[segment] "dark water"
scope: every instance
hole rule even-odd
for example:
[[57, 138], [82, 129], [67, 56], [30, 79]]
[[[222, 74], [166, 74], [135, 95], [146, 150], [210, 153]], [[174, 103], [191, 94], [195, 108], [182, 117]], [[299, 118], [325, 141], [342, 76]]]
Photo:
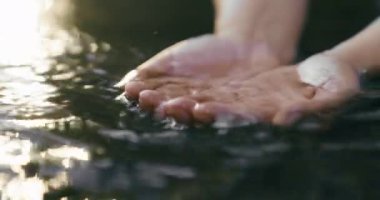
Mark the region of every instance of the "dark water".
[[[57, 4], [64, 2], [76, 9], [68, 15], [56, 14], [54, 24], [60, 24], [70, 37], [63, 40], [67, 43], [61, 52], [53, 55], [36, 64], [11, 62], [0, 66], [0, 186], [3, 199], [170, 199], [236, 199], [343, 200], [380, 199], [380, 173], [380, 83], [376, 77], [363, 77], [363, 87], [366, 92], [340, 111], [333, 120], [308, 119], [291, 129], [282, 129], [265, 125], [225, 129], [187, 127], [170, 122], [156, 122], [136, 108], [113, 100], [121, 92], [112, 87], [124, 73], [133, 68], [161, 49], [179, 40], [211, 31], [213, 11], [209, 1], [179, 0], [154, 1], [142, 0], [95, 0], [67, 1], [57, 0]], [[361, 29], [377, 15], [374, 1], [329, 1], [312, 2], [311, 15], [300, 48], [300, 58], [330, 47]], [[15, 50], [24, 50], [22, 44], [14, 44]], [[68, 19], [67, 23], [58, 23], [63, 19]], [[73, 29], [73, 23], [80, 31]], [[53, 34], [53, 38], [63, 36]]]

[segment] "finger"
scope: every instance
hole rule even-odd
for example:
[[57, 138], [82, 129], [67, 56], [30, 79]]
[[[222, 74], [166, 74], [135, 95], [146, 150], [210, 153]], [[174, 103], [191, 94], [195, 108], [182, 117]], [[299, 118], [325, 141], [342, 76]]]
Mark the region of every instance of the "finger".
[[139, 77], [144, 78], [151, 78], [158, 77], [166, 75], [183, 75], [181, 70], [175, 70], [182, 68], [184, 70], [192, 65], [195, 65], [194, 59], [197, 59], [196, 54], [200, 52], [200, 48], [189, 48], [194, 39], [190, 40], [186, 40], [178, 43], [162, 51], [144, 63], [137, 67], [138, 71]]
[[289, 126], [293, 124], [301, 118], [301, 117], [306, 114], [300, 110], [299, 105], [294, 105], [296, 106], [289, 106], [282, 109], [275, 114], [272, 120], [272, 124], [279, 126]]
[[169, 49], [163, 51], [159, 53], [155, 56], [150, 59], [139, 66], [136, 69], [129, 72], [116, 84], [115, 83], [115, 87], [123, 87], [129, 82], [133, 80], [138, 79], [142, 80], [148, 78], [153, 78], [165, 75], [171, 74], [173, 64], [175, 64], [173, 58], [173, 50], [169, 48]]
[[134, 81], [136, 82], [130, 82], [125, 85], [125, 93], [128, 98], [136, 100], [139, 98], [139, 95], [141, 91], [150, 89], [149, 85], [143, 82], [139, 81]]
[[157, 80], [151, 79], [153, 80], [138, 81], [134, 81], [128, 82], [125, 86], [125, 93], [128, 98], [135, 99], [139, 99], [139, 96], [142, 91], [147, 90], [154, 90], [162, 86], [166, 82], [163, 80]]
[[136, 79], [136, 78], [138, 74], [137, 70], [133, 70], [129, 72], [119, 81], [119, 82], [114, 85], [114, 87], [120, 88], [124, 87], [127, 83], [135, 79]]
[[175, 119], [177, 121], [183, 123], [188, 123], [192, 121], [192, 110], [196, 104], [197, 103], [193, 100], [189, 98], [185, 97], [178, 97], [180, 98], [173, 99], [162, 103], [156, 111], [156, 116], [162, 119], [166, 117], [170, 117]]
[[229, 127], [240, 125], [246, 122], [249, 123], [257, 123], [257, 118], [250, 114], [244, 112], [234, 107], [229, 104], [213, 102], [208, 102], [206, 103], [202, 103], [195, 106], [193, 110], [193, 116], [196, 121], [207, 124], [212, 123], [223, 126], [231, 126]]
[[164, 101], [165, 99], [163, 95], [156, 91], [150, 90], [143, 90], [139, 95], [139, 107], [146, 111], [152, 111]]
[[194, 76], [201, 78], [205, 76], [211, 71], [216, 74], [220, 74], [224, 71], [221, 68], [230, 66], [235, 59], [236, 54], [230, 53], [234, 51], [231, 47], [232, 43], [229, 41], [222, 40], [211, 35], [207, 35], [189, 39], [176, 44], [166, 49], [138, 67], [139, 75], [144, 78], [158, 77], [163, 75], [170, 76], [183, 76], [187, 77]]
[[231, 113], [233, 112], [233, 108], [232, 110], [229, 105], [224, 104], [220, 103], [214, 103], [207, 102], [209, 103], [202, 103], [198, 104], [194, 107], [193, 114], [195, 120], [202, 123], [208, 124], [214, 122], [218, 113]]
[[161, 76], [170, 74], [172, 70], [172, 65], [175, 64], [173, 60], [173, 53], [171, 48], [168, 48], [168, 49], [161, 52], [156, 55], [136, 68], [136, 69], [129, 72], [116, 84], [115, 83], [115, 87], [123, 87], [129, 82], [133, 80], [140, 79], [153, 78]]
[[172, 72], [172, 67], [174, 63], [173, 54], [173, 48], [169, 48], [159, 53], [150, 59], [139, 66], [137, 68], [138, 72], [138, 76], [142, 78], [152, 78], [170, 74], [171, 70]]

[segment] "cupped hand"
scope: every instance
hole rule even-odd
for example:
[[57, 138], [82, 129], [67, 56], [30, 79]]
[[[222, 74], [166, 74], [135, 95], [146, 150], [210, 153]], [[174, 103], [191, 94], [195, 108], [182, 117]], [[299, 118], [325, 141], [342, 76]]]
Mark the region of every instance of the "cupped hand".
[[180, 84], [186, 88], [195, 88], [199, 87], [199, 82], [214, 82], [218, 79], [238, 74], [246, 75], [248, 71], [252, 74], [256, 74], [262, 71], [268, 70], [281, 64], [269, 49], [263, 44], [250, 44], [247, 42], [235, 41], [231, 39], [213, 35], [206, 35], [189, 39], [178, 43], [164, 50], [149, 60], [127, 74], [116, 86], [125, 87], [125, 91], [128, 97], [134, 99], [139, 99], [140, 93], [147, 89], [164, 91], [166, 99], [171, 99], [174, 97], [183, 95], [186, 91], [180, 92], [180, 95], [173, 95], [171, 83]]
[[[252, 77], [240, 81], [240, 86], [234, 90], [231, 88], [225, 98], [221, 99], [214, 97], [215, 101], [197, 104], [194, 108], [192, 112], [196, 120], [208, 123], [217, 121], [224, 118], [232, 119], [236, 121], [243, 120], [248, 120], [251, 122], [266, 122], [281, 125], [290, 125], [306, 115], [319, 113], [323, 111], [329, 111], [340, 106], [346, 101], [358, 93], [360, 89], [358, 75], [355, 69], [349, 65], [329, 55], [320, 54], [310, 58], [296, 66], [281, 67], [264, 72]], [[210, 94], [219, 87], [210, 89], [209, 94]]]
[[275, 58], [268, 53], [265, 48], [250, 48], [244, 45], [240, 46], [233, 42], [212, 36], [204, 36], [182, 42], [165, 50], [127, 75], [119, 85], [125, 85], [125, 92], [128, 97], [139, 101], [141, 108], [153, 112], [161, 118], [170, 117], [182, 122], [220, 123], [232, 125], [244, 123], [265, 122], [281, 125], [290, 125], [305, 115], [335, 108], [354, 95], [360, 90], [356, 72], [350, 66], [327, 55], [318, 55], [306, 60], [297, 66], [278, 67], [279, 65]]
[[346, 64], [324, 55], [318, 55], [307, 60], [299, 65], [295, 66], [280, 67], [251, 76], [244, 77], [226, 78], [199, 93], [198, 96], [204, 97], [199, 99], [192, 97], [182, 97], [166, 104], [166, 113], [163, 115], [173, 117], [177, 119], [190, 119], [204, 123], [209, 123], [221, 121], [230, 124], [245, 122], [265, 122], [280, 125], [290, 125], [306, 115], [319, 113], [323, 111], [329, 111], [340, 106], [346, 101], [355, 95], [359, 92], [359, 82], [357, 73], [353, 68]]

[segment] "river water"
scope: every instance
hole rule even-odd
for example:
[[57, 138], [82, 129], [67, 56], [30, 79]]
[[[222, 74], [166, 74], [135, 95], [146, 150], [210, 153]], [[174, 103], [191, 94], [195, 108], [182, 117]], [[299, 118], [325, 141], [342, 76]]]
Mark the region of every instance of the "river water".
[[[0, 188], [2, 199], [16, 200], [27, 199], [124, 199], [150, 200], [161, 199], [175, 200], [188, 199], [244, 199], [335, 200], [380, 199], [380, 173], [380, 83], [376, 77], [365, 77], [362, 82], [365, 92], [339, 112], [333, 120], [324, 121], [311, 117], [290, 130], [264, 125], [259, 125], [229, 129], [217, 129], [210, 127], [186, 127], [170, 121], [156, 122], [133, 106], [114, 100], [120, 91], [112, 87], [126, 72], [167, 46], [179, 40], [211, 31], [213, 14], [210, 2], [198, 0], [171, 0], [159, 1], [137, 0], [111, 0], [106, 2], [101, 0], [11, 0], [1, 2], [0, 9]], [[300, 46], [300, 58], [330, 47], [361, 29], [377, 15], [374, 1], [328, 1], [312, 2], [311, 15]]]

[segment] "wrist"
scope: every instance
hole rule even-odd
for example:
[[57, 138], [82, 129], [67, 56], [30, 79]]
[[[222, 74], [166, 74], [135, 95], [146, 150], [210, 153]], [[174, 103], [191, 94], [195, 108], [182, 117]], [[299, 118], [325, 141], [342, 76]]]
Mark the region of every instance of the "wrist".
[[267, 40], [247, 37], [243, 37], [238, 33], [233, 33], [231, 32], [227, 35], [225, 31], [223, 34], [215, 33], [215, 37], [219, 38], [223, 40], [226, 40], [234, 45], [238, 50], [240, 52], [239, 55], [250, 55], [254, 58], [263, 58], [271, 60], [276, 65], [287, 65], [293, 62], [296, 56], [297, 52], [295, 46], [291, 44], [287, 45], [275, 45], [271, 42]]
[[287, 0], [275, 2], [264, 0], [214, 0], [216, 9], [215, 28], [215, 35], [237, 41], [252, 44], [260, 44], [260, 46], [265, 45], [277, 57], [281, 64], [290, 64], [294, 59], [296, 55], [296, 51], [299, 37], [302, 27], [307, 1], [305, 0]]
[[215, 34], [220, 36], [229, 37], [238, 40], [249, 40], [252, 36], [254, 32], [256, 26], [258, 22], [257, 11], [256, 9], [262, 7], [262, 6], [255, 4], [263, 4], [258, 0], [214, 0], [216, 12], [215, 19]]

